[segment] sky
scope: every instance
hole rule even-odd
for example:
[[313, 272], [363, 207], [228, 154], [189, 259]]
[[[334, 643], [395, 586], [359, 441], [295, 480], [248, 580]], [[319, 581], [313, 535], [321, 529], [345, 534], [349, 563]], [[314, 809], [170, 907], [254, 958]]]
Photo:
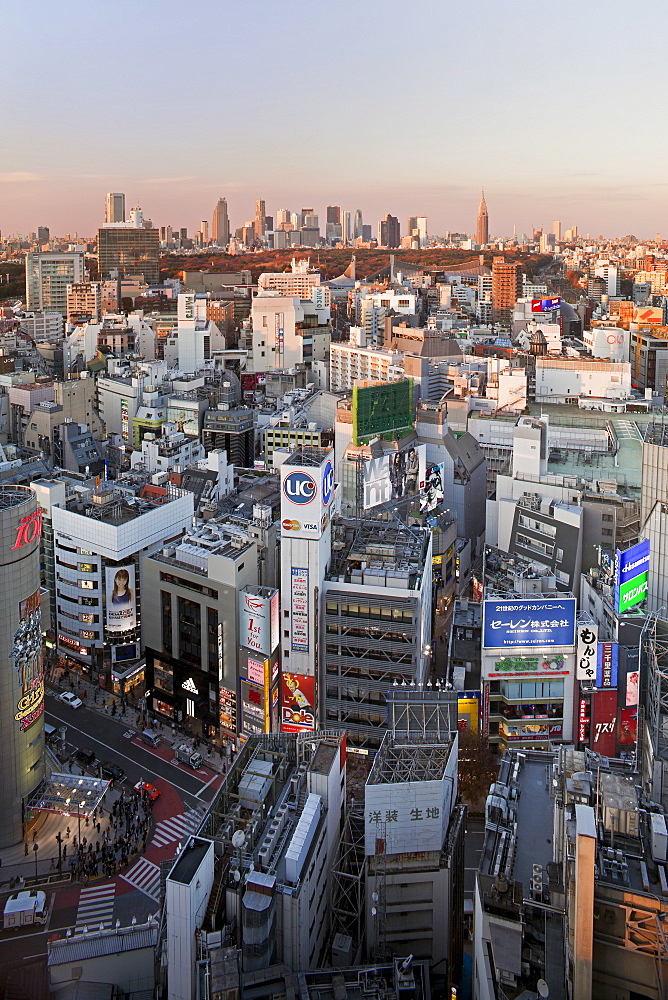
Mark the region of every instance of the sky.
[[531, 232], [532, 225], [551, 230], [553, 219], [597, 236], [668, 234], [668, 136], [660, 106], [668, 7], [654, 0], [636, 17], [634, 7], [618, 0], [560, 0], [546, 6], [524, 0], [472, 0], [459, 4], [442, 0], [337, 0], [332, 4], [261, 0], [71, 0], [66, 4], [37, 0], [9, 6], [3, 11], [3, 100], [0, 151], [0, 230], [3, 236], [47, 225], [54, 234], [92, 235], [103, 220], [105, 192], [125, 191], [127, 208], [138, 203], [155, 224], [196, 230], [221, 196], [226, 197], [233, 229], [254, 217], [255, 198], [265, 198], [267, 213], [313, 205], [323, 229], [327, 204], [360, 210], [375, 235], [377, 220], [388, 212], [399, 217], [403, 232], [408, 215], [427, 215], [429, 233], [473, 232], [481, 186], [485, 188], [491, 235]]

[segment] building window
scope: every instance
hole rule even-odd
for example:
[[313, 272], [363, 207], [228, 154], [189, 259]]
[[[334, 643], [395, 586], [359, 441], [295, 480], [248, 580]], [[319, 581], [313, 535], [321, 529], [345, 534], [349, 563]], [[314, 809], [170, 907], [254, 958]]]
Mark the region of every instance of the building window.
[[171, 593], [163, 591], [161, 591], [162, 630], [162, 648], [171, 655], [172, 651], [172, 604]]

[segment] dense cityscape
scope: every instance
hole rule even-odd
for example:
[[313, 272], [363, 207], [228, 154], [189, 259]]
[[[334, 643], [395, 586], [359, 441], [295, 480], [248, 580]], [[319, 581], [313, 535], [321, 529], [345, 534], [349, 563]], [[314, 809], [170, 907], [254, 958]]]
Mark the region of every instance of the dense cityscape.
[[428, 215], [366, 222], [361, 209], [268, 208], [263, 198], [240, 227], [221, 195], [196, 230], [156, 223], [119, 191], [100, 196], [96, 232], [57, 236], [47, 227], [0, 237], [0, 511], [4, 592], [1, 608], [3, 766], [0, 775], [0, 984], [5, 996], [145, 1000], [343, 998], [662, 998], [668, 982], [668, 770], [668, 429], [668, 241], [594, 236], [555, 220], [528, 233], [496, 236], [491, 194], [470, 202], [470, 232], [430, 233]]

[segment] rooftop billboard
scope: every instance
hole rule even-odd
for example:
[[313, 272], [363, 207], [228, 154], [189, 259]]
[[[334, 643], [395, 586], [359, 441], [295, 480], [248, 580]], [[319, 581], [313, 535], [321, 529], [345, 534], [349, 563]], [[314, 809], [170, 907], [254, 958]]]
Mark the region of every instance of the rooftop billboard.
[[648, 539], [640, 542], [623, 552], [616, 549], [615, 564], [615, 577], [614, 600], [616, 613], [621, 614], [643, 601], [647, 597], [650, 553], [650, 544]]

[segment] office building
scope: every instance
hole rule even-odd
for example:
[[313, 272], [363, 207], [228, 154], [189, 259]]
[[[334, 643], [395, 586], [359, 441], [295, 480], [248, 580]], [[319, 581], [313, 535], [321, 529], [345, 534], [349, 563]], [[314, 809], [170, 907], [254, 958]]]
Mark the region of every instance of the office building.
[[[366, 943], [368, 957], [384, 953], [429, 961], [449, 983], [458, 983], [462, 958], [463, 921], [465, 808], [456, 805], [458, 744], [456, 710], [452, 712], [452, 731], [448, 731], [449, 714], [442, 732], [392, 730], [386, 734], [375, 758], [364, 788], [365, 851], [367, 863], [366, 898]], [[433, 711], [438, 712], [439, 691], [434, 693]], [[409, 711], [420, 711], [414, 705], [408, 692]], [[422, 692], [416, 693], [415, 701], [421, 699]]]
[[314, 362], [323, 362], [327, 360], [331, 337], [330, 307], [328, 303], [329, 290], [314, 286], [308, 299], [301, 299], [295, 296], [282, 295], [278, 292], [268, 291], [259, 294], [253, 298], [251, 310], [252, 324], [252, 353], [248, 368], [257, 374], [274, 368], [283, 369], [305, 364], [310, 369]]
[[253, 467], [256, 452], [255, 443], [255, 415], [252, 409], [245, 407], [230, 407], [226, 404], [221, 404], [218, 408], [205, 410], [202, 432], [202, 441], [208, 453], [213, 450], [224, 450], [227, 454], [229, 462], [236, 468], [248, 469]]
[[107, 193], [105, 201], [105, 223], [111, 225], [125, 222], [125, 194], [121, 193]]
[[331, 871], [340, 838], [346, 794], [346, 736], [314, 732], [305, 739], [285, 733], [253, 737], [243, 746], [198, 833], [202, 838], [215, 840], [226, 860], [221, 871], [225, 890], [220, 896], [217, 927], [230, 934], [235, 925], [243, 974], [255, 973], [260, 983], [277, 963], [293, 971], [315, 969], [327, 964], [330, 942], [332, 885]]
[[49, 252], [31, 252], [26, 254], [25, 266], [27, 303], [28, 310], [38, 312], [56, 312], [65, 317], [67, 313], [67, 294], [68, 286], [85, 281], [84, 258], [83, 252], [76, 251], [67, 253]]
[[255, 239], [259, 241], [264, 241], [265, 231], [266, 209], [264, 200], [260, 199], [255, 202], [255, 217], [253, 225], [254, 229]]
[[140, 558], [179, 536], [192, 519], [194, 508], [193, 494], [170, 487], [154, 487], [148, 495], [139, 481], [136, 486], [102, 482], [99, 487], [77, 487], [68, 498], [65, 506], [52, 508], [56, 577], [56, 612], [57, 648], [60, 655], [73, 660], [96, 682], [101, 676], [110, 685], [112, 673], [136, 664], [141, 654], [142, 587], [140, 569]]
[[21, 842], [23, 834], [24, 810], [31, 792], [39, 785], [44, 773], [44, 739], [43, 732], [44, 686], [40, 581], [40, 543], [42, 519], [34, 491], [28, 487], [4, 486], [0, 489], [0, 536], [2, 540], [2, 567], [3, 583], [2, 628], [0, 632], [0, 651], [2, 666], [0, 673], [0, 716], [2, 727], [2, 765], [0, 769], [0, 847], [5, 848]]
[[100, 277], [104, 279], [142, 275], [145, 282], [150, 285], [157, 285], [159, 281], [159, 258], [160, 234], [158, 229], [145, 227], [141, 209], [133, 208], [130, 214], [130, 222], [123, 224], [106, 224], [98, 230], [98, 261]]
[[478, 210], [476, 226], [476, 241], [479, 246], [483, 247], [487, 245], [489, 241], [489, 234], [488, 213], [483, 188]]
[[322, 630], [319, 674], [322, 727], [347, 730], [349, 742], [356, 747], [377, 749], [386, 732], [385, 694], [396, 684], [426, 684], [431, 663], [432, 553], [431, 533], [427, 528], [409, 527], [398, 522], [336, 518], [332, 530], [332, 552], [324, 579], [320, 585]]
[[668, 950], [662, 928], [668, 914], [665, 891], [666, 823], [663, 811], [643, 797], [639, 776], [619, 760], [602, 761], [598, 755], [564, 746], [554, 753], [507, 752], [486, 803], [485, 837], [475, 889], [475, 937], [473, 978], [477, 1000], [525, 995], [601, 1000], [611, 997], [660, 997], [665, 987]]
[[101, 284], [97, 282], [79, 282], [68, 285], [66, 291], [66, 318], [68, 324], [79, 324], [87, 322], [97, 324], [101, 322], [102, 314]]
[[353, 229], [353, 237], [355, 240], [363, 238], [363, 216], [361, 210], [357, 209], [354, 214]]
[[381, 247], [394, 248], [401, 246], [400, 224], [398, 218], [388, 214], [378, 223], [378, 242]]
[[492, 267], [492, 296], [493, 314], [495, 322], [509, 322], [513, 307], [521, 294], [522, 286], [520, 265], [516, 263], [507, 263], [503, 257], [494, 257]]
[[555, 220], [552, 225], [552, 233], [555, 239], [556, 243], [560, 242], [561, 238], [561, 223], [559, 220]]
[[227, 247], [230, 236], [230, 229], [227, 204], [227, 200], [221, 197], [218, 201], [214, 210], [212, 224], [212, 240], [215, 245], [223, 247]]
[[[143, 606], [142, 629], [146, 652], [146, 685], [152, 693], [149, 707], [159, 715], [174, 722], [187, 722], [194, 732], [206, 738], [235, 741], [242, 730], [242, 704], [249, 700], [250, 691], [240, 687], [240, 666], [247, 672], [247, 657], [241, 657], [239, 623], [243, 588], [258, 588], [258, 547], [253, 537], [241, 527], [216, 519], [189, 530], [179, 539], [144, 559], [142, 567]], [[260, 687], [264, 699], [264, 675]], [[262, 665], [266, 656], [259, 651]], [[264, 723], [264, 700], [261, 706]]]
[[[321, 287], [321, 276], [317, 268], [312, 268], [308, 259], [298, 260], [294, 257], [291, 262], [291, 270], [282, 272], [263, 272], [257, 277], [258, 292], [269, 291], [275, 291], [287, 296], [296, 296], [302, 299], [311, 299], [313, 288]], [[323, 294], [329, 294], [329, 289], [323, 288]]]

